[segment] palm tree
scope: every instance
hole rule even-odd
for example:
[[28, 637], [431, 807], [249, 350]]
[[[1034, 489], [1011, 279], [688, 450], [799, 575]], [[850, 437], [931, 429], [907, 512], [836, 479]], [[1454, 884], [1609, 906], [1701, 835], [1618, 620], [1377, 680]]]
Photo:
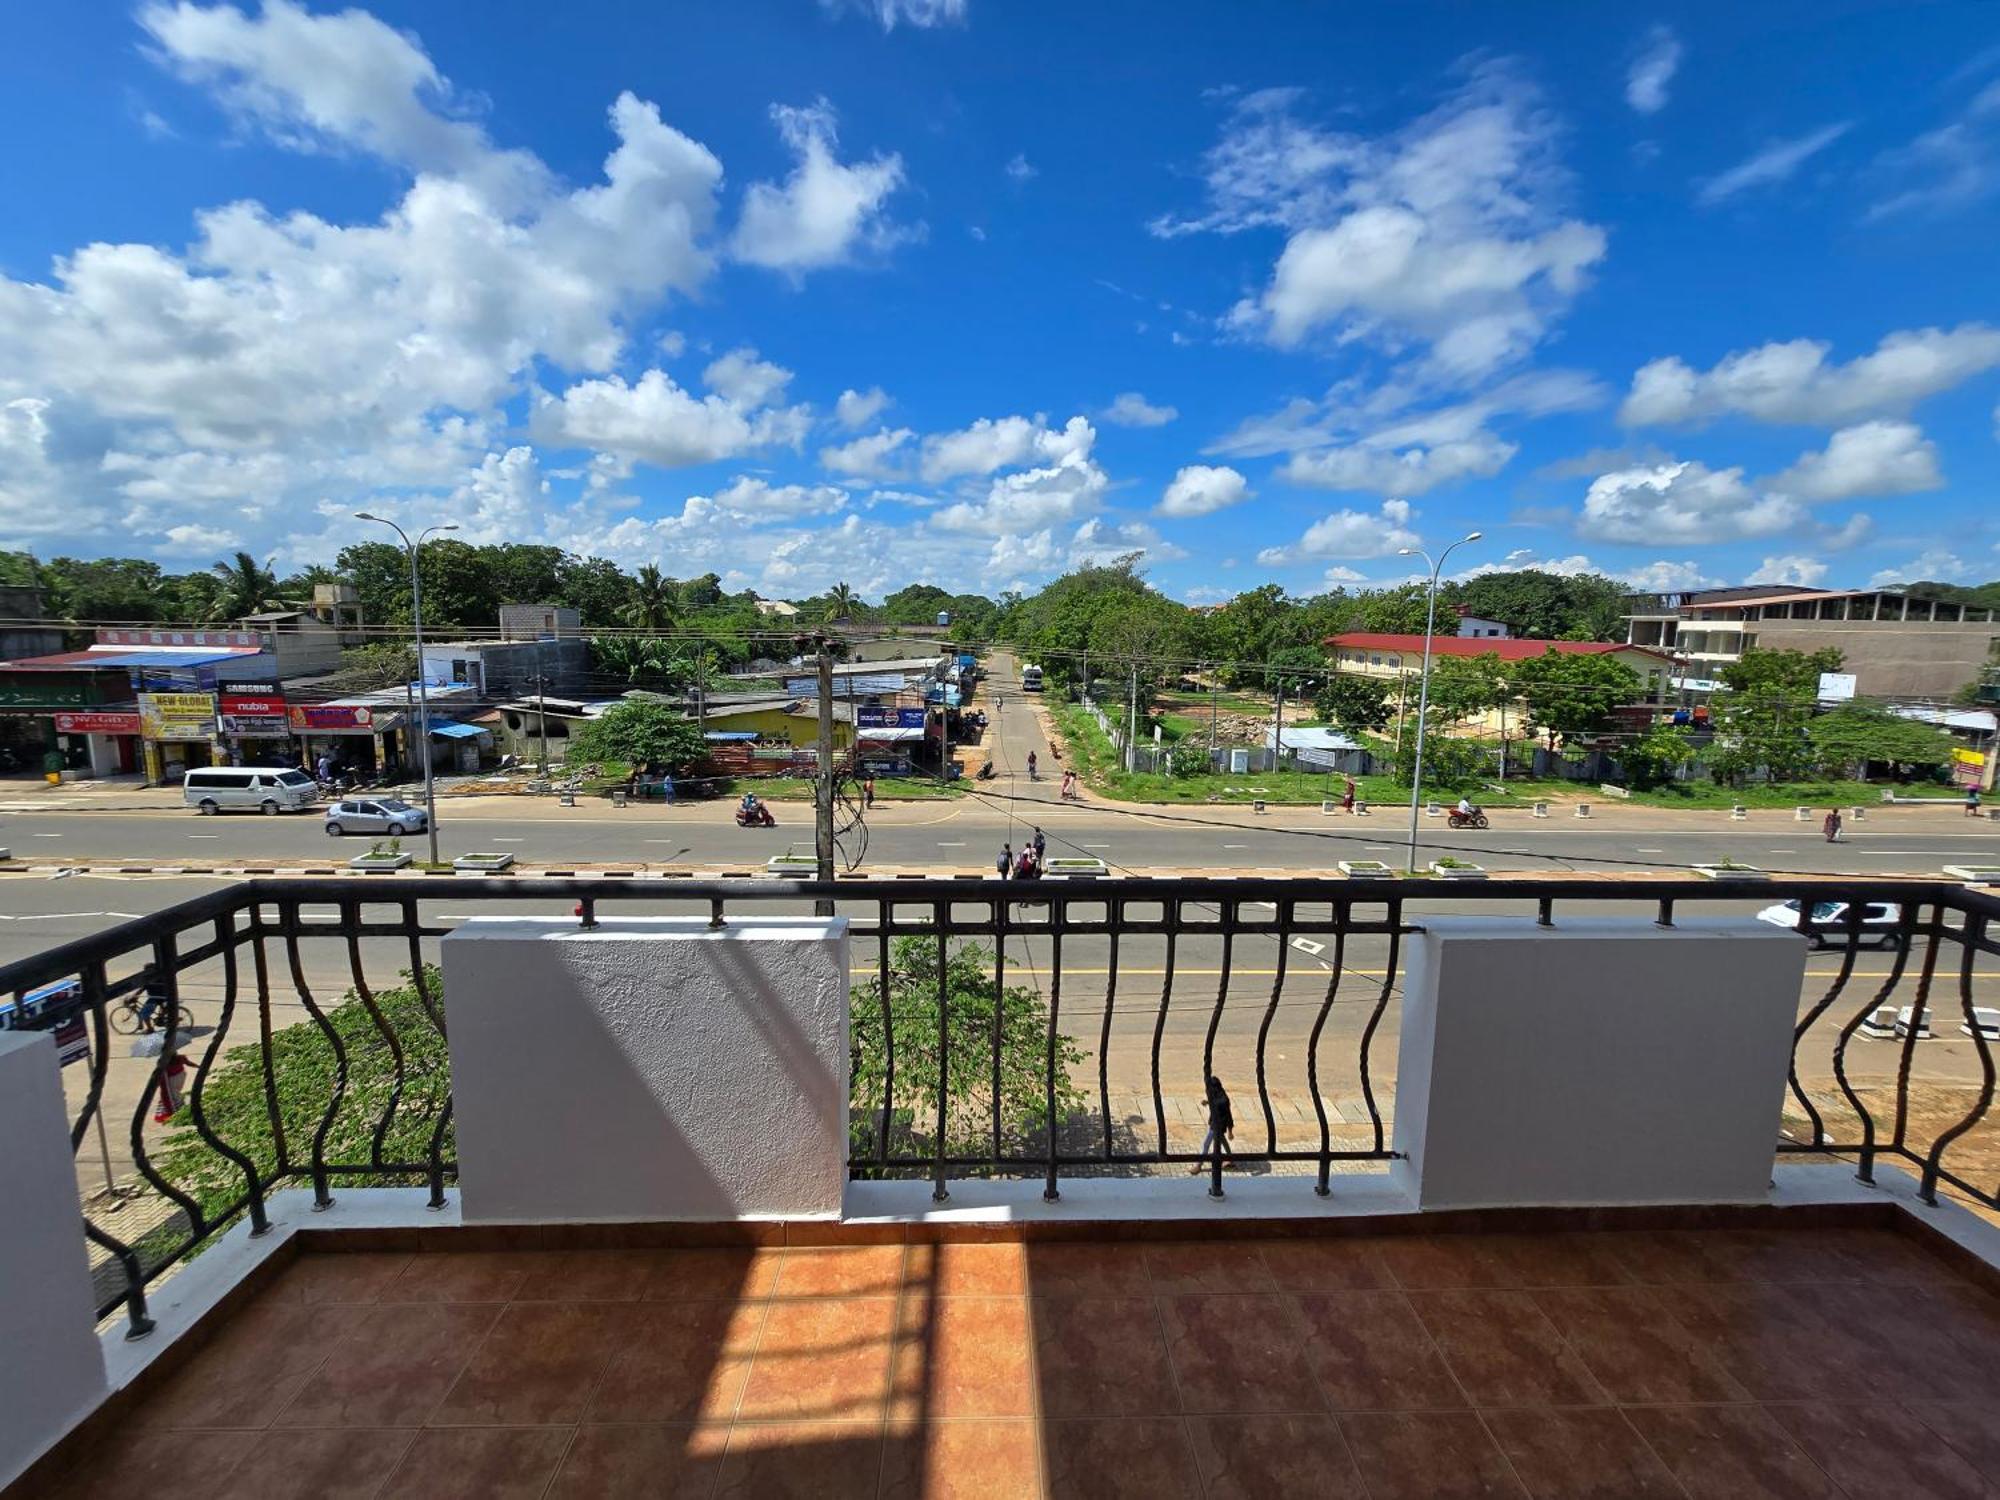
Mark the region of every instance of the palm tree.
[[829, 622], [837, 622], [849, 619], [856, 608], [861, 607], [862, 601], [858, 593], [849, 585], [843, 582], [837, 584], [828, 592], [825, 619]]
[[232, 561], [215, 563], [210, 570], [218, 580], [220, 588], [209, 606], [209, 618], [216, 621], [234, 620], [269, 609], [287, 608], [287, 601], [279, 597], [278, 582], [268, 560], [261, 565], [249, 552], [237, 551]]
[[642, 631], [659, 632], [668, 629], [673, 622], [675, 591], [672, 581], [666, 578], [655, 565], [647, 564], [638, 568], [633, 582], [629, 602], [620, 609], [621, 618], [629, 625]]

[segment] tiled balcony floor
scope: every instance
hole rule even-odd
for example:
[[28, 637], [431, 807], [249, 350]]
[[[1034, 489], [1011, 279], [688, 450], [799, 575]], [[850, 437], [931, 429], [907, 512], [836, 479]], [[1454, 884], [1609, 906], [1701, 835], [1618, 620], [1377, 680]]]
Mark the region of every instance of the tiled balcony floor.
[[1083, 1243], [951, 1243], [750, 1250], [544, 1251], [304, 1254], [138, 1406], [58, 1492], [91, 1497], [469, 1496], [873, 1496], [1404, 1497], [2000, 1497], [2000, 1304], [1904, 1235], [1868, 1229], [1791, 1229]]

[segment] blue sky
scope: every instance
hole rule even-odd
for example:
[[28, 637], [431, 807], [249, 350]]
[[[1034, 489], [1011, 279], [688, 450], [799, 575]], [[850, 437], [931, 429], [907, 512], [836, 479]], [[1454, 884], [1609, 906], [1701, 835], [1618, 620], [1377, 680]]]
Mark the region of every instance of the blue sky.
[[379, 4], [346, 11], [274, 2], [22, 9], [0, 62], [0, 121], [12, 142], [0, 224], [0, 546], [201, 566], [239, 545], [287, 565], [332, 558], [368, 507], [484, 540], [533, 540], [785, 595], [850, 581], [872, 597], [916, 579], [960, 589], [1030, 588], [1074, 564], [1136, 550], [1169, 593], [1209, 601], [1275, 579], [1295, 592], [1408, 576], [1397, 547], [1486, 532], [1452, 567], [1585, 566], [1652, 585], [2000, 578], [2000, 16], [1990, 4], [1535, 5], [1045, 4], [1016, 0], [736, 0], [725, 6]]

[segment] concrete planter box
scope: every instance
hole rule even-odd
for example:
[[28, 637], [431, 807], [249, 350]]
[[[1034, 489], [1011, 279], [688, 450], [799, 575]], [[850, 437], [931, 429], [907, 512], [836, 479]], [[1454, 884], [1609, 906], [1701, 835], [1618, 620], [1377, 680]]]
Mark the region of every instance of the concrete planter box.
[[1704, 865], [1695, 866], [1696, 873], [1702, 877], [1717, 881], [1761, 881], [1769, 879], [1768, 873], [1757, 867], [1737, 864], [1727, 865]]
[[1487, 876], [1487, 871], [1482, 867], [1467, 863], [1452, 865], [1439, 861], [1432, 861], [1429, 866], [1431, 873], [1438, 878], [1450, 880], [1484, 880]]
[[350, 868], [365, 872], [392, 873], [413, 863], [415, 856], [410, 853], [399, 853], [392, 855], [363, 854], [347, 861]]
[[454, 870], [490, 873], [506, 870], [515, 863], [515, 854], [502, 852], [470, 852], [456, 857], [452, 862]]
[[769, 858], [766, 863], [766, 872], [777, 877], [812, 879], [818, 876], [818, 864], [816, 856], [806, 855], [777, 855]]
[[1379, 861], [1363, 860], [1348, 861], [1343, 859], [1338, 865], [1343, 874], [1352, 879], [1385, 879], [1394, 878], [1395, 872], [1391, 867]]
[[1943, 867], [1943, 873], [1971, 884], [1982, 885], [2000, 885], [2000, 864], [1956, 864]]
[[1105, 861], [1092, 857], [1061, 857], [1048, 859], [1043, 866], [1045, 875], [1084, 879], [1102, 878], [1109, 873]]

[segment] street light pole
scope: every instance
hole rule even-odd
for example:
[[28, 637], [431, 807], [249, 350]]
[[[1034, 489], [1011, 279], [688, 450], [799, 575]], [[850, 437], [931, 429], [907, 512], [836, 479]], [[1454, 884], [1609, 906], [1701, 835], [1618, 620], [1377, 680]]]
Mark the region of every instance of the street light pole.
[[441, 524], [427, 528], [413, 541], [402, 527], [393, 521], [368, 513], [356, 513], [356, 518], [389, 526], [403, 542], [411, 564], [413, 632], [417, 658], [416, 671], [419, 712], [419, 751], [423, 762], [426, 817], [430, 862], [433, 867], [440, 862], [435, 807], [434, 773], [428, 714], [428, 696], [422, 656], [421, 590], [417, 551], [424, 540], [434, 532], [458, 530], [456, 524]]
[[1427, 717], [1428, 680], [1431, 661], [1437, 594], [1442, 565], [1456, 547], [1480, 540], [1483, 534], [1475, 531], [1446, 547], [1433, 562], [1428, 553], [1416, 548], [1400, 548], [1398, 555], [1418, 555], [1431, 565], [1428, 593], [1427, 619], [1420, 677], [1419, 717], [1416, 732], [1410, 813], [1407, 873], [1415, 875], [1421, 794], [1421, 778]]

